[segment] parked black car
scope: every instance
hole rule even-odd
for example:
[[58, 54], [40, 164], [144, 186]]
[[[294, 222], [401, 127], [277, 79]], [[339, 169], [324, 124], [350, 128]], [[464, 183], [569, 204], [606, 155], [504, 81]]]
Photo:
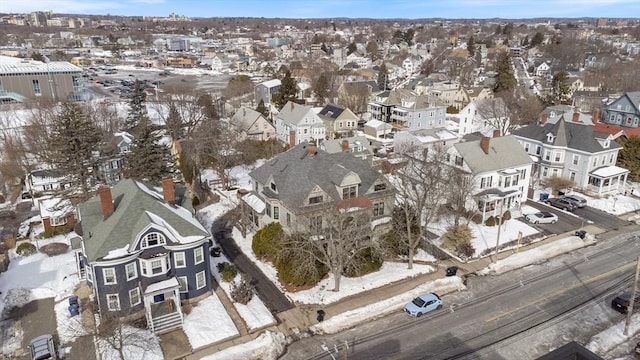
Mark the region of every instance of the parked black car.
[[[619, 295], [612, 299], [611, 303], [611, 307], [622, 314], [626, 314], [628, 312], [628, 308], [630, 304], [631, 294], [626, 292]], [[634, 304], [634, 308], [640, 305], [640, 295], [637, 295]]]

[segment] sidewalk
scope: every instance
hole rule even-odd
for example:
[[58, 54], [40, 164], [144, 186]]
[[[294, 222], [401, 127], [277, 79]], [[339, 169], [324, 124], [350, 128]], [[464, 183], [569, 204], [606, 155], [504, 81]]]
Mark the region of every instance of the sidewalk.
[[[354, 309], [363, 307], [409, 291], [424, 283], [446, 277], [446, 268], [450, 266], [458, 266], [458, 275], [462, 277], [483, 269], [490, 265], [495, 260], [504, 259], [514, 254], [517, 249], [511, 249], [500, 252], [497, 257], [493, 255], [465, 263], [452, 259], [441, 261], [434, 265], [437, 269], [432, 273], [424, 274], [394, 282], [381, 287], [363, 292], [346, 298], [326, 306], [316, 305], [299, 304], [294, 308], [277, 314], [278, 325], [270, 327], [264, 330], [283, 333], [286, 337], [307, 332], [310, 327], [318, 323], [317, 316], [317, 311], [321, 309], [325, 312], [325, 320]], [[258, 337], [262, 332], [257, 332], [252, 334], [245, 334], [237, 337], [205, 348], [186, 356], [185, 359], [199, 359], [204, 356], [211, 355], [224, 349], [251, 341]], [[573, 235], [574, 231], [553, 235], [542, 240], [519, 247], [521, 252]], [[605, 231], [594, 225], [589, 225], [582, 228], [592, 235], [598, 235]], [[622, 231], [615, 230], [610, 232], [612, 236]], [[635, 225], [639, 230], [640, 226]]]

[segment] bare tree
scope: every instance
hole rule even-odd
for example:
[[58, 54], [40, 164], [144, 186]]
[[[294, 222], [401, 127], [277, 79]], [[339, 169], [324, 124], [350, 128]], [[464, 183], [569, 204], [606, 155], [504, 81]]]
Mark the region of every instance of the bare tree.
[[305, 217], [309, 225], [300, 225], [300, 232], [284, 241], [283, 246], [282, 256], [290, 256], [312, 260], [302, 262], [300, 268], [296, 271], [313, 272], [309, 267], [315, 267], [318, 261], [330, 271], [334, 278], [334, 291], [339, 291], [341, 277], [346, 273], [358, 271], [363, 256], [366, 251], [372, 251], [377, 253], [377, 244], [373, 239], [373, 233], [371, 229], [371, 209], [367, 207], [354, 209], [336, 208], [333, 203], [329, 205], [325, 211], [313, 213]]
[[362, 113], [366, 110], [369, 93], [367, 86], [364, 84], [354, 84], [354, 86], [349, 86], [348, 88], [349, 90], [342, 91], [338, 93], [338, 104], [345, 107], [350, 109], [355, 113]]
[[182, 127], [185, 137], [190, 136], [207, 118], [207, 113], [204, 111], [203, 106], [199, 100], [205, 94], [200, 90], [196, 89], [193, 84], [185, 83], [179, 83], [163, 89], [164, 91], [158, 101], [150, 102], [150, 106], [162, 121], [166, 124], [171, 114], [169, 110], [173, 107], [176, 111], [177, 117], [182, 123]]
[[100, 323], [97, 328], [97, 343], [100, 353], [111, 352], [115, 352], [120, 360], [130, 359], [133, 354], [138, 354], [146, 352], [151, 352], [157, 349], [159, 344], [154, 339], [155, 337], [146, 329], [141, 328], [131, 321], [128, 321], [126, 317], [120, 317], [107, 314], [103, 314], [100, 319]]
[[477, 114], [487, 127], [488, 126], [499, 131], [501, 136], [511, 133], [516, 127], [516, 123], [511, 121], [511, 112], [502, 98], [497, 97], [490, 99], [483, 99], [476, 102], [477, 106]]
[[[404, 215], [396, 218], [402, 223], [396, 224], [398, 228], [404, 230], [399, 233], [401, 242], [408, 250], [408, 269], [413, 268], [413, 258], [418, 247], [425, 235], [425, 231], [438, 214], [440, 206], [446, 202], [450, 181], [448, 177], [451, 167], [446, 163], [447, 153], [446, 147], [441, 146], [430, 147], [403, 154], [407, 164], [398, 171], [395, 184], [398, 201], [396, 206]], [[413, 223], [418, 223], [418, 233], [413, 232]]]

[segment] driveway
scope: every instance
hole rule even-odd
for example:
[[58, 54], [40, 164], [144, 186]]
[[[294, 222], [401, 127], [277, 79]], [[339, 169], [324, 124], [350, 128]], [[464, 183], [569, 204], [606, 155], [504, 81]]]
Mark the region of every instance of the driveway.
[[56, 333], [56, 320], [54, 308], [54, 298], [47, 298], [32, 301], [21, 307], [12, 309], [8, 314], [7, 318], [16, 322], [23, 332], [22, 345], [21, 343], [22, 355], [15, 358], [27, 360], [31, 358], [28, 347], [30, 340], [38, 336], [45, 334], [53, 334], [56, 344], [60, 343]]
[[630, 225], [632, 223], [618, 218], [618, 217], [594, 208], [586, 207], [577, 209], [573, 212], [567, 212], [551, 206], [544, 203], [532, 201], [528, 201], [526, 204], [541, 211], [547, 211], [556, 214], [560, 220], [554, 224], [548, 224], [530, 225], [537, 228], [547, 235], [564, 233], [578, 229], [591, 223], [605, 230], [616, 230], [624, 226]]
[[231, 235], [231, 229], [226, 226], [227, 221], [224, 216], [214, 223], [211, 230], [217, 242], [221, 247], [226, 257], [238, 267], [239, 271], [249, 276], [252, 280], [251, 282], [256, 290], [258, 296], [272, 313], [279, 313], [291, 309], [295, 307], [273, 282], [266, 277], [263, 273], [237, 246]]

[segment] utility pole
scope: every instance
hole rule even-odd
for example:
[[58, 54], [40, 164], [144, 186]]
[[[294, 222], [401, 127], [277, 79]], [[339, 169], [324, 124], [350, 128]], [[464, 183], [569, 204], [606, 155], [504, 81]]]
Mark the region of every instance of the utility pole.
[[636, 270], [634, 280], [632, 293], [627, 312], [627, 316], [623, 333], [626, 337], [628, 334], [628, 330], [630, 323], [633, 311], [635, 300], [640, 272], [640, 258], [639, 256], [636, 266]]
[[497, 236], [496, 245], [495, 256], [496, 254], [496, 261], [498, 261], [499, 243], [502, 223], [503, 211], [504, 199], [500, 199], [500, 208], [499, 219]]

